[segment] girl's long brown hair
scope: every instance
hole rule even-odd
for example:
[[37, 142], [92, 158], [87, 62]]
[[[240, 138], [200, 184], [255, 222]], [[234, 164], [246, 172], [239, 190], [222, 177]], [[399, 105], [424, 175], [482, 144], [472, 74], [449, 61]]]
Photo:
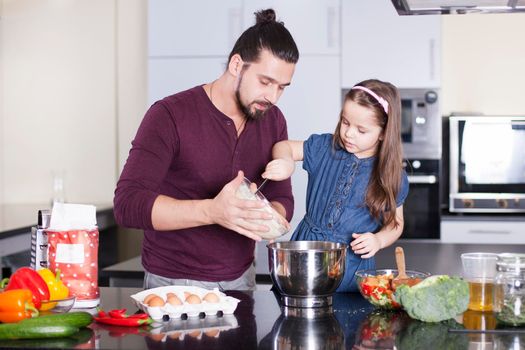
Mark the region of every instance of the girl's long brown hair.
[[[395, 86], [387, 82], [372, 79], [361, 82], [355, 85], [368, 88], [388, 102], [388, 115], [384, 110], [382, 105], [372, 96], [366, 92], [358, 89], [350, 90], [345, 96], [343, 104], [350, 100], [374, 111], [377, 124], [382, 127], [383, 139], [379, 143], [371, 176], [367, 189], [365, 203], [375, 220], [381, 220], [384, 226], [394, 223], [396, 227], [400, 224], [396, 217], [396, 199], [400, 189], [402, 170], [402, 147], [400, 131], [401, 121], [401, 105], [398, 91]], [[333, 148], [344, 148], [340, 135], [340, 131], [343, 114], [342, 110], [333, 138]]]

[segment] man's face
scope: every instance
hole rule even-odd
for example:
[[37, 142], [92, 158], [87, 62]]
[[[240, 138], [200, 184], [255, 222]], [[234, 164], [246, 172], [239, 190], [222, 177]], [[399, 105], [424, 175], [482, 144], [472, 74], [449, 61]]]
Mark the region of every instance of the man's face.
[[267, 50], [262, 50], [258, 62], [254, 62], [244, 65], [238, 77], [237, 87], [235, 93], [238, 105], [242, 112], [250, 119], [259, 119], [277, 102], [286, 86], [290, 85], [296, 64], [286, 62], [276, 57]]

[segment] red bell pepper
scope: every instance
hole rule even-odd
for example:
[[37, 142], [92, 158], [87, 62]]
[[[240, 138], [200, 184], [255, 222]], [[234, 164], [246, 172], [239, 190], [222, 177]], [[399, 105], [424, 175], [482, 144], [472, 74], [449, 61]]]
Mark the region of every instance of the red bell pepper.
[[27, 289], [31, 291], [33, 295], [33, 300], [34, 306], [38, 309], [40, 309], [42, 300], [50, 300], [50, 293], [46, 281], [34, 270], [28, 267], [22, 267], [15, 271], [15, 273], [9, 278], [2, 280], [1, 287], [3, 287], [6, 283], [8, 281], [5, 291], [16, 289]]

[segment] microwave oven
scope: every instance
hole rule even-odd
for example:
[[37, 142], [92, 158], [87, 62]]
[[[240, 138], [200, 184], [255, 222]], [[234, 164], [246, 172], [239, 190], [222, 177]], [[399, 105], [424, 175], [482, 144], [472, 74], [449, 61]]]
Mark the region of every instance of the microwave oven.
[[429, 89], [422, 88], [418, 89], [399, 89], [401, 104], [401, 136], [403, 145], [404, 157], [412, 159], [416, 158], [421, 159], [441, 159], [441, 129], [442, 125], [438, 97], [438, 90], [434, 89]]
[[450, 153], [449, 158], [449, 208], [451, 212], [480, 213], [514, 213], [525, 212], [525, 116], [451, 116], [449, 120]]

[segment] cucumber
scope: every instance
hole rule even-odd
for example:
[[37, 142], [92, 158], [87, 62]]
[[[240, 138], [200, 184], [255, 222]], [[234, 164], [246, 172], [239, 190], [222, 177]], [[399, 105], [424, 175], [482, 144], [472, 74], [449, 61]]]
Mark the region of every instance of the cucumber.
[[78, 333], [73, 334], [70, 338], [75, 339], [78, 344], [82, 344], [88, 342], [94, 335], [94, 331], [90, 328], [81, 328]]
[[57, 338], [71, 336], [79, 331], [78, 327], [67, 325], [49, 325], [27, 324], [23, 324], [23, 321], [18, 323], [2, 324], [0, 326], [0, 340], [30, 339]]
[[60, 314], [55, 314], [45, 315], [33, 318], [23, 320], [19, 323], [25, 325], [32, 324], [44, 326], [49, 325], [67, 325], [79, 328], [87, 327], [89, 325], [93, 322], [93, 317], [90, 313], [82, 311], [76, 312], [71, 312]]
[[72, 349], [80, 343], [73, 338], [69, 337], [62, 338], [42, 339], [30, 339], [8, 340], [0, 340], [0, 348], [18, 348], [27, 349], [31, 348], [50, 349]]

